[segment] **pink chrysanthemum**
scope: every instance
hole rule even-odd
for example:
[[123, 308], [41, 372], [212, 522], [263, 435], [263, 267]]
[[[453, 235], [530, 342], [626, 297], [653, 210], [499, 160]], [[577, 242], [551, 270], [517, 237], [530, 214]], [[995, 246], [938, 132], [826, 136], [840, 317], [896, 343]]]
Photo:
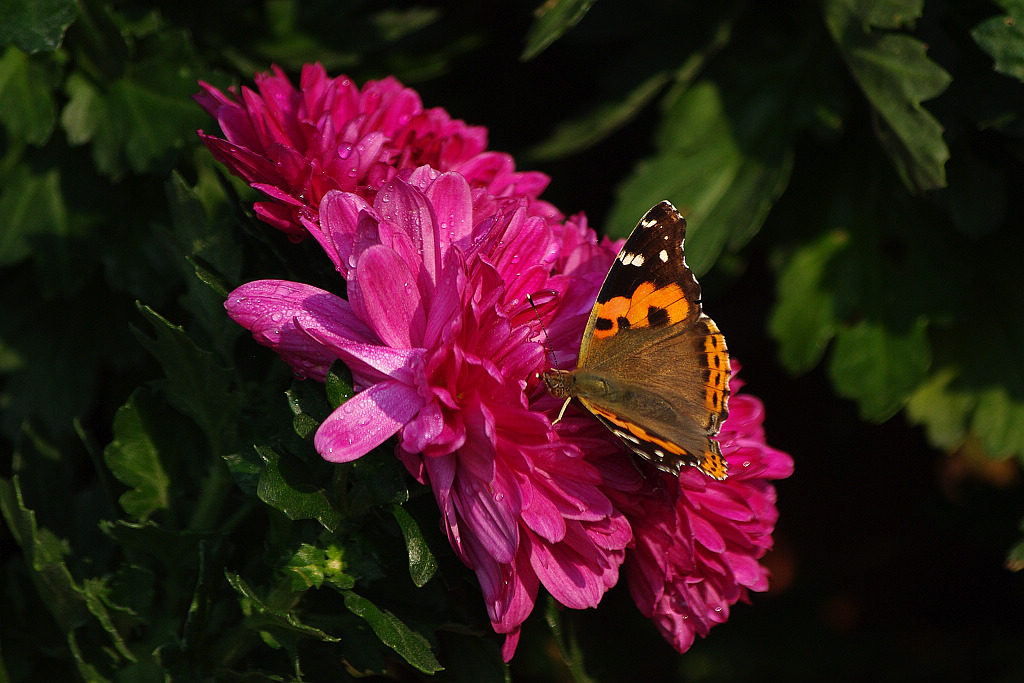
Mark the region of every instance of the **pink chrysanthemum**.
[[[384, 185], [371, 205], [356, 194], [333, 191], [324, 196], [319, 223], [304, 223], [347, 281], [349, 301], [312, 287], [284, 281], [255, 281], [233, 291], [226, 304], [230, 315], [289, 362], [297, 374], [322, 379], [332, 360], [341, 359], [352, 369], [358, 393], [325, 420], [315, 435], [315, 447], [328, 461], [343, 462], [358, 458], [397, 433], [399, 455], [413, 474], [433, 487], [450, 542], [460, 558], [478, 574], [494, 629], [507, 635], [505, 653], [509, 658], [541, 584], [563, 605], [579, 608], [594, 606], [615, 582], [631, 536], [629, 525], [602, 491], [603, 478], [575, 444], [558, 438], [547, 416], [530, 408], [528, 395], [536, 394], [536, 374], [546, 364], [537, 315], [526, 300], [526, 294], [558, 295], [572, 278], [550, 276], [563, 244], [546, 220], [528, 214], [523, 200], [508, 200], [495, 214], [477, 215], [469, 183], [459, 174], [424, 167]], [[578, 236], [580, 230], [571, 224], [560, 232]]]
[[648, 482], [621, 480], [606, 491], [630, 521], [636, 542], [628, 554], [625, 569], [631, 594], [643, 614], [652, 619], [663, 635], [681, 653], [692, 645], [695, 635], [705, 636], [713, 625], [727, 621], [731, 604], [747, 599], [748, 591], [765, 591], [768, 587], [768, 571], [758, 562], [772, 546], [772, 533], [778, 516], [775, 489], [770, 482], [790, 476], [794, 467], [790, 456], [767, 445], [762, 425], [764, 417], [763, 404], [753, 396], [737, 393], [743, 384], [736, 376], [739, 364], [734, 360], [729, 415], [717, 437], [729, 466], [729, 477], [722, 482], [709, 479], [693, 468], [685, 468], [677, 480], [644, 465]]
[[202, 136], [216, 157], [271, 198], [256, 205], [259, 216], [297, 240], [312, 235], [346, 281], [349, 300], [301, 283], [263, 280], [241, 286], [228, 297], [228, 313], [287, 361], [298, 376], [323, 380], [330, 363], [340, 358], [351, 368], [358, 393], [323, 422], [314, 439], [317, 450], [331, 462], [353, 461], [395, 435], [396, 453], [415, 477], [432, 487], [442, 515], [442, 524], [456, 553], [478, 575], [494, 630], [507, 634], [503, 655], [509, 660], [541, 584], [566, 607], [593, 607], [616, 580], [623, 561], [634, 600], [680, 653], [728, 615], [730, 605], [767, 586], [767, 571], [757, 562], [769, 548], [777, 514], [772, 480], [790, 475], [793, 461], [764, 443], [762, 406], [756, 398], [735, 394], [741, 383], [733, 377], [731, 411], [718, 438], [730, 466], [730, 478], [718, 483], [689, 468], [676, 480], [632, 459], [618, 441], [586, 411], [572, 411], [553, 427], [560, 404], [540, 387], [536, 377], [547, 367], [544, 344], [549, 344], [564, 368], [574, 360], [596, 294], [618, 248], [598, 239], [581, 215], [565, 222], [555, 208], [536, 198], [548, 181], [542, 174], [516, 173], [510, 156], [485, 151], [486, 131], [453, 120], [441, 109], [423, 110], [418, 95], [391, 78], [356, 88], [347, 78], [328, 79], [321, 66], [306, 66], [299, 91], [278, 71], [257, 77], [259, 93], [246, 89], [234, 99], [205, 84], [198, 101], [220, 121], [227, 139]]
[[451, 118], [442, 108], [424, 109], [418, 94], [392, 77], [366, 83], [360, 90], [346, 75], [331, 79], [319, 63], [304, 66], [297, 90], [279, 68], [255, 76], [256, 90], [245, 87], [227, 94], [201, 81], [203, 92], [195, 96], [198, 103], [219, 122], [226, 139], [198, 132], [215, 158], [270, 198], [254, 205], [258, 217], [298, 241], [306, 236], [302, 218], [315, 220], [321, 199], [331, 190], [354, 192], [371, 202], [376, 191], [400, 172], [427, 165], [442, 171], [458, 170], [474, 188], [482, 188], [495, 197], [526, 197], [530, 213], [558, 221], [562, 217], [553, 206], [536, 198], [549, 182], [545, 175], [535, 172], [516, 172], [510, 155], [487, 150], [487, 130]]

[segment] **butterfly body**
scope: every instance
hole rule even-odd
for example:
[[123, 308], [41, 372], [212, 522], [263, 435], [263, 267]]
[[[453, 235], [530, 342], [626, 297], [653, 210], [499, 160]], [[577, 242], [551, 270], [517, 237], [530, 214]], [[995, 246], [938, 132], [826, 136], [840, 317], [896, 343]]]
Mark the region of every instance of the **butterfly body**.
[[700, 287], [684, 259], [685, 219], [665, 200], [646, 213], [623, 246], [603, 283], [583, 335], [576, 370], [548, 370], [542, 378], [554, 397], [577, 399], [636, 453], [664, 471], [677, 475], [683, 466], [693, 466], [715, 479], [726, 479], [728, 467], [714, 438], [728, 413], [730, 363], [724, 336], [701, 308]]

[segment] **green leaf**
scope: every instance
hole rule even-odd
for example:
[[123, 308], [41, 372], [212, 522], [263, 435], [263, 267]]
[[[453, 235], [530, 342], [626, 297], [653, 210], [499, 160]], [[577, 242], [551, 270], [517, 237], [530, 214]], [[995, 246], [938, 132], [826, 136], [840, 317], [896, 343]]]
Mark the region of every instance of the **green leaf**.
[[320, 588], [325, 581], [335, 588], [348, 589], [354, 587], [355, 581], [353, 577], [345, 573], [344, 548], [339, 544], [332, 542], [325, 547], [321, 547], [303, 543], [288, 559], [282, 569], [292, 580], [291, 586], [293, 591], [300, 591], [309, 588]]
[[846, 236], [836, 231], [824, 235], [815, 242], [798, 249], [779, 273], [778, 282], [778, 301], [770, 316], [769, 331], [778, 343], [780, 357], [784, 365], [792, 372], [804, 372], [817, 365], [834, 335], [838, 324], [835, 296], [826, 280], [830, 262], [849, 240]]
[[410, 575], [416, 587], [422, 587], [433, 577], [438, 567], [437, 562], [426, 541], [418, 524], [403, 506], [397, 504], [392, 506], [392, 512], [401, 529], [408, 553]]
[[931, 355], [926, 330], [926, 323], [922, 320], [905, 331], [894, 330], [877, 321], [865, 320], [849, 328], [841, 328], [837, 333], [829, 369], [830, 376], [839, 394], [857, 400], [862, 416], [866, 419], [878, 422], [884, 421], [900, 410], [924, 378], [930, 366]]
[[123, 174], [126, 166], [136, 173], [168, 173], [182, 148], [204, 121], [204, 114], [190, 99], [195, 90], [196, 76], [186, 65], [193, 63], [189, 41], [183, 32], [167, 30], [136, 37], [133, 51], [140, 58], [113, 66], [121, 75], [115, 80], [96, 82], [77, 76], [69, 77], [66, 87], [68, 102], [61, 114], [61, 120], [72, 144], [91, 144], [94, 162], [103, 174], [117, 178]]
[[44, 52], [52, 52], [60, 46], [66, 29], [76, 20], [78, 12], [76, 0], [5, 0], [0, 5], [0, 47], [12, 43], [28, 53]]
[[526, 37], [526, 44], [520, 57], [522, 61], [527, 61], [537, 56], [583, 18], [593, 4], [595, 0], [549, 0], [536, 10], [536, 18], [529, 30]]
[[158, 525], [151, 521], [139, 522], [130, 522], [123, 520], [109, 521], [103, 520], [100, 528], [122, 547], [157, 558], [164, 566], [171, 570], [194, 565], [199, 554], [200, 543], [204, 540], [212, 538], [214, 534], [189, 530], [179, 531], [172, 531]]
[[576, 683], [594, 683], [595, 680], [586, 673], [583, 657], [583, 652], [572, 624], [564, 615], [564, 608], [548, 595], [546, 599], [545, 614], [545, 619], [552, 633], [564, 663], [571, 673]]
[[284, 608], [275, 603], [280, 601], [290, 605], [293, 601], [292, 593], [280, 596], [272, 595], [266, 600], [260, 596], [236, 573], [225, 571], [225, 575], [230, 585], [238, 592], [243, 611], [248, 617], [257, 616], [262, 618], [252, 620], [250, 626], [256, 630], [270, 633], [276, 640], [284, 636], [289, 642], [288, 648], [293, 651], [293, 644], [298, 641], [298, 636], [310, 637], [325, 642], [339, 642], [340, 639], [318, 628], [304, 624], [292, 610]]
[[995, 71], [1024, 82], [1024, 3], [1019, 0], [996, 0], [996, 3], [1006, 10], [1006, 15], [992, 17], [981, 22], [971, 31], [971, 35], [980, 47], [993, 58]]
[[167, 378], [164, 383], [169, 401], [183, 413], [192, 417], [200, 426], [207, 437], [215, 454], [223, 454], [234, 448], [236, 439], [237, 414], [241, 399], [232, 389], [232, 374], [218, 363], [214, 355], [199, 348], [180, 327], [174, 325], [145, 305], [139, 304], [138, 308], [156, 330], [156, 338], [151, 338], [133, 329], [140, 342], [160, 363]]
[[333, 409], [327, 399], [324, 387], [319, 383], [313, 380], [293, 380], [291, 387], [285, 392], [288, 400], [289, 406], [293, 413], [293, 426], [297, 434], [306, 439], [311, 439], [322, 421], [328, 417]]
[[257, 494], [261, 500], [283, 513], [291, 520], [308, 519], [315, 519], [330, 531], [334, 531], [340, 522], [340, 515], [324, 488], [317, 484], [306, 466], [293, 456], [279, 454], [271, 448], [258, 446], [255, 449], [265, 464], [259, 475]]
[[0, 214], [4, 217], [3, 228], [0, 232], [0, 266], [12, 265], [30, 256], [32, 252], [32, 241], [46, 238], [58, 245], [67, 240], [70, 230], [69, 217], [61, 189], [60, 170], [53, 168], [37, 171], [24, 164], [14, 169], [7, 176], [0, 194]]
[[[0, 58], [0, 121], [7, 129], [10, 136], [16, 140], [22, 140], [39, 147], [49, 140], [56, 121], [56, 106], [53, 89], [56, 84], [53, 70], [46, 62], [29, 56], [14, 47], [8, 47]], [[3, 32], [3, 19], [0, 15], [0, 32]]]
[[354, 614], [365, 620], [382, 642], [403, 657], [408, 663], [427, 674], [433, 674], [443, 670], [430, 648], [429, 642], [419, 633], [411, 629], [389, 611], [381, 609], [368, 600], [350, 591], [342, 591], [346, 607]]
[[541, 162], [564, 158], [590, 148], [630, 121], [660, 93], [671, 80], [670, 74], [663, 71], [651, 75], [619, 98], [599, 104], [578, 117], [561, 122], [547, 139], [527, 151], [526, 157], [532, 161]]
[[155, 512], [170, 508], [170, 479], [162, 463], [159, 450], [152, 438], [150, 424], [156, 416], [150, 403], [142, 400], [143, 390], [136, 390], [129, 399], [115, 414], [113, 427], [114, 439], [104, 450], [104, 460], [116, 478], [131, 489], [118, 499], [121, 505], [129, 515], [143, 521]]
[[502, 659], [500, 647], [493, 639], [486, 639], [467, 634], [444, 632], [442, 636], [445, 644], [444, 651], [456, 654], [446, 659], [446, 668], [451, 680], [461, 683], [511, 683], [511, 677], [508, 666]]
[[744, 90], [744, 96], [751, 98], [747, 105], [759, 115], [734, 123], [727, 114], [722, 92], [711, 81], [700, 81], [684, 91], [666, 110], [658, 136], [659, 153], [640, 164], [619, 190], [618, 199], [609, 219], [611, 235], [626, 235], [648, 209], [664, 199], [672, 201], [688, 220], [687, 262], [698, 275], [706, 273], [726, 244], [739, 247], [758, 231], [768, 212], [787, 185], [792, 165], [792, 157], [784, 131], [789, 124], [774, 118], [782, 113], [785, 104], [784, 93], [780, 86], [765, 81], [760, 91]]
[[354, 394], [352, 374], [348, 367], [340, 361], [334, 361], [331, 366], [326, 377], [325, 384], [326, 392], [328, 400], [333, 408], [337, 408], [351, 398]]
[[63, 631], [68, 632], [88, 619], [89, 613], [79, 588], [65, 563], [65, 557], [71, 553], [67, 542], [59, 538], [47, 529], [37, 526], [35, 513], [25, 505], [18, 476], [16, 475], [10, 480], [0, 478], [0, 509], [15, 541], [20, 546], [37, 592]]
[[920, 103], [944, 92], [951, 81], [951, 75], [927, 57], [925, 43], [908, 35], [872, 30], [871, 25], [884, 29], [897, 28], [920, 13], [920, 2], [890, 2], [880, 6], [849, 0], [831, 0], [825, 4], [826, 23], [854, 78], [881, 118], [878, 134], [892, 161], [908, 188], [914, 191], [931, 190], [946, 186], [945, 163], [950, 153], [942, 137], [943, 127]]
[[977, 399], [969, 390], [957, 387], [957, 373], [952, 367], [945, 367], [931, 374], [911, 396], [907, 406], [907, 414], [910, 421], [924, 426], [930, 443], [945, 450], [950, 451], [962, 444], [969, 430], [970, 417], [977, 403]]

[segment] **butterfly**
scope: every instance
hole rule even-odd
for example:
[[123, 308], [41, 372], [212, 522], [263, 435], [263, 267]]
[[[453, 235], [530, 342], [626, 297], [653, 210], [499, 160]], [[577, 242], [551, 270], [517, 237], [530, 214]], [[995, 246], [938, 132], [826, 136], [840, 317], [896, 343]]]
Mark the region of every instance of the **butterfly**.
[[585, 329], [575, 370], [549, 369], [542, 378], [551, 395], [571, 401], [575, 397], [634, 452], [663, 471], [678, 476], [683, 466], [693, 466], [716, 481], [727, 478], [727, 464], [714, 438], [728, 414], [730, 360], [724, 336], [714, 322], [701, 310], [701, 287], [684, 259], [685, 220], [669, 201], [662, 201], [644, 215], [622, 247], [603, 283]]

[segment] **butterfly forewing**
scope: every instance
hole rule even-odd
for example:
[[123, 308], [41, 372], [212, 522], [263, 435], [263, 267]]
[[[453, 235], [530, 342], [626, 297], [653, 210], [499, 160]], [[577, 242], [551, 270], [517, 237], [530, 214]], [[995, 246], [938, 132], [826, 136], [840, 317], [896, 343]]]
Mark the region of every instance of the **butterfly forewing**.
[[624, 245], [603, 284], [585, 330], [576, 371], [547, 373], [544, 378], [553, 394], [577, 397], [636, 453], [667, 472], [678, 474], [682, 466], [695, 466], [714, 479], [726, 478], [726, 464], [718, 445], [713, 439], [728, 411], [729, 358], [723, 335], [701, 309], [699, 284], [685, 263], [683, 246], [686, 222], [669, 202], [661, 202], [643, 217]]

